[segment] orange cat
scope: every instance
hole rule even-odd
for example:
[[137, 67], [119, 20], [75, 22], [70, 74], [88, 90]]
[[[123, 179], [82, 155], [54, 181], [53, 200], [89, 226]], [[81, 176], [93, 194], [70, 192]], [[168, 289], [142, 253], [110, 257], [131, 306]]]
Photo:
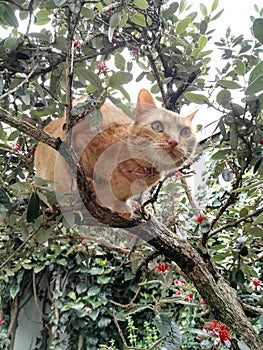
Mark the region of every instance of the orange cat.
[[[122, 110], [106, 103], [101, 108], [103, 119], [100, 133], [96, 135], [90, 132], [88, 120], [82, 121], [72, 128], [71, 144], [77, 156], [87, 178], [92, 179], [97, 201], [102, 205], [120, 213], [126, 213], [132, 211], [126, 204], [127, 199], [153, 186], [160, 178], [161, 174], [165, 171], [178, 168], [190, 155], [196, 146], [196, 138], [191, 126], [195, 112], [186, 117], [181, 116], [165, 109], [157, 107], [151, 94], [143, 88], [139, 93], [137, 103], [135, 121], [124, 114]], [[55, 181], [55, 190], [63, 195], [77, 191], [75, 179], [63, 158], [54, 150], [41, 142], [37, 147], [35, 154], [36, 175], [44, 179]], [[47, 125], [44, 130], [51, 135], [64, 139], [66, 135], [63, 126], [66, 118], [60, 118]]]

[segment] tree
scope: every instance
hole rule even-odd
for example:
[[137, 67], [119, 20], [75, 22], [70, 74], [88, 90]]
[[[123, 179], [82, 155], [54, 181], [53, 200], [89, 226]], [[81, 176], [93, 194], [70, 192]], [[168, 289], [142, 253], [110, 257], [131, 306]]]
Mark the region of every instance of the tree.
[[[178, 306], [190, 302], [176, 297], [173, 283], [175, 272], [181, 274], [209, 305], [206, 313], [194, 316], [191, 324], [200, 338], [185, 336], [183, 348], [214, 348], [207, 337], [214, 333], [222, 341], [229, 340], [228, 326], [232, 331], [231, 345], [233, 349], [263, 349], [259, 334], [259, 318], [262, 313], [260, 291], [262, 260], [262, 208], [261, 204], [263, 167], [262, 152], [263, 134], [262, 105], [262, 83], [263, 65], [261, 61], [263, 23], [262, 16], [263, 10], [255, 6], [257, 17], [253, 19], [253, 39], [246, 39], [242, 34], [234, 38], [229, 27], [225, 37], [215, 44], [221, 51], [226, 64], [213, 80], [207, 81], [212, 50], [206, 48], [211, 37], [213, 24], [223, 11], [218, 10], [218, 1], [214, 0], [209, 9], [200, 3], [200, 12], [193, 12], [185, 0], [170, 3], [158, 0], [106, 1], [53, 0], [25, 2], [14, 0], [0, 2], [1, 26], [9, 31], [0, 41], [0, 95], [1, 145], [1, 185], [0, 198], [2, 227], [1, 234], [1, 271], [4, 328], [1, 334], [2, 348], [13, 349], [19, 312], [28, 295], [33, 295], [45, 329], [36, 349], [96, 349], [99, 344], [109, 342], [110, 334], [117, 334], [111, 346], [138, 348], [131, 318], [128, 335], [119, 322], [134, 314], [141, 325], [145, 317], [154, 321], [160, 337], [152, 337], [152, 344], [144, 342], [141, 348], [154, 346], [165, 349], [179, 349], [183, 341], [175, 317], [185, 324], [183, 312]], [[205, 142], [210, 156], [207, 168], [207, 186], [197, 206], [185, 180], [191, 173], [189, 166], [182, 169], [177, 177], [170, 174], [156, 188], [148, 204], [154, 205], [160, 219], [145, 214], [144, 204], [132, 219], [126, 220], [95, 203], [89, 186], [79, 167], [77, 177], [80, 195], [86, 208], [101, 225], [95, 232], [106, 235], [108, 226], [123, 229], [149, 243], [128, 249], [101, 239], [94, 246], [88, 236], [96, 228], [88, 228], [83, 221], [71, 227], [66, 223], [47, 182], [33, 177], [32, 159], [36, 141], [42, 141], [59, 151], [71, 165], [75, 159], [67, 147], [61, 147], [61, 141], [44, 133], [40, 127], [54, 116], [60, 117], [65, 106], [68, 129], [73, 126], [72, 99], [75, 95], [91, 94], [86, 105], [77, 107], [77, 115], [88, 116], [108, 98], [128, 111], [130, 96], [124, 86], [134, 80], [139, 81], [148, 80], [152, 85], [151, 90], [167, 109], [179, 112], [182, 106], [191, 102], [205, 105], [220, 112], [218, 127], [220, 132], [214, 142]], [[196, 330], [210, 318], [216, 320], [209, 329]], [[154, 268], [149, 269], [159, 256], [158, 279], [153, 278]], [[122, 302], [113, 301], [114, 308], [110, 311], [110, 301], [117, 294]], [[94, 128], [99, 128], [100, 118], [91, 119]], [[27, 28], [22, 35], [19, 28], [20, 20]], [[135, 65], [140, 67], [140, 74], [132, 73]], [[177, 188], [177, 198], [171, 195], [171, 189]], [[233, 89], [239, 91], [239, 98], [234, 98]], [[223, 186], [218, 180], [220, 176], [226, 181]], [[151, 289], [155, 295], [150, 304]], [[117, 312], [130, 306], [130, 311]], [[41, 30], [32, 29], [36, 24]], [[192, 318], [189, 311], [187, 321]]]

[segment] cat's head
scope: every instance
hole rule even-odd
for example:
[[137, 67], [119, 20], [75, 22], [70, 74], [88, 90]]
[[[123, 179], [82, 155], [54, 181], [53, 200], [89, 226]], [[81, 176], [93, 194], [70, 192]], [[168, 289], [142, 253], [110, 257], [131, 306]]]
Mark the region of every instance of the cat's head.
[[191, 155], [196, 145], [196, 139], [195, 134], [192, 128], [192, 120], [196, 112], [184, 117], [163, 108], [158, 108], [155, 103], [153, 98], [149, 91], [142, 89], [139, 93], [137, 102], [136, 113], [136, 119], [131, 131], [129, 139], [129, 151], [131, 156], [137, 158], [150, 164], [159, 171], [170, 170], [177, 168]]

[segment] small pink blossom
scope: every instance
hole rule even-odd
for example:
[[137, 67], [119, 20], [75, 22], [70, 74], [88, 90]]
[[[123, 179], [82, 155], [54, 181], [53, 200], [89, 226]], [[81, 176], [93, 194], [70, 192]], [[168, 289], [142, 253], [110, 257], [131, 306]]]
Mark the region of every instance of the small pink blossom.
[[98, 69], [102, 72], [106, 71], [108, 69], [107, 65], [105, 61], [100, 61], [98, 64]]

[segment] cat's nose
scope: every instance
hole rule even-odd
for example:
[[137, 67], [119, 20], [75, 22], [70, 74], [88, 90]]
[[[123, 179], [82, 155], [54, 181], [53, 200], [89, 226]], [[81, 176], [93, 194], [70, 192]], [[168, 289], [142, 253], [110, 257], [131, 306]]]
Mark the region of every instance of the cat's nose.
[[167, 141], [169, 145], [172, 150], [178, 145], [178, 142], [173, 139], [170, 139]]

